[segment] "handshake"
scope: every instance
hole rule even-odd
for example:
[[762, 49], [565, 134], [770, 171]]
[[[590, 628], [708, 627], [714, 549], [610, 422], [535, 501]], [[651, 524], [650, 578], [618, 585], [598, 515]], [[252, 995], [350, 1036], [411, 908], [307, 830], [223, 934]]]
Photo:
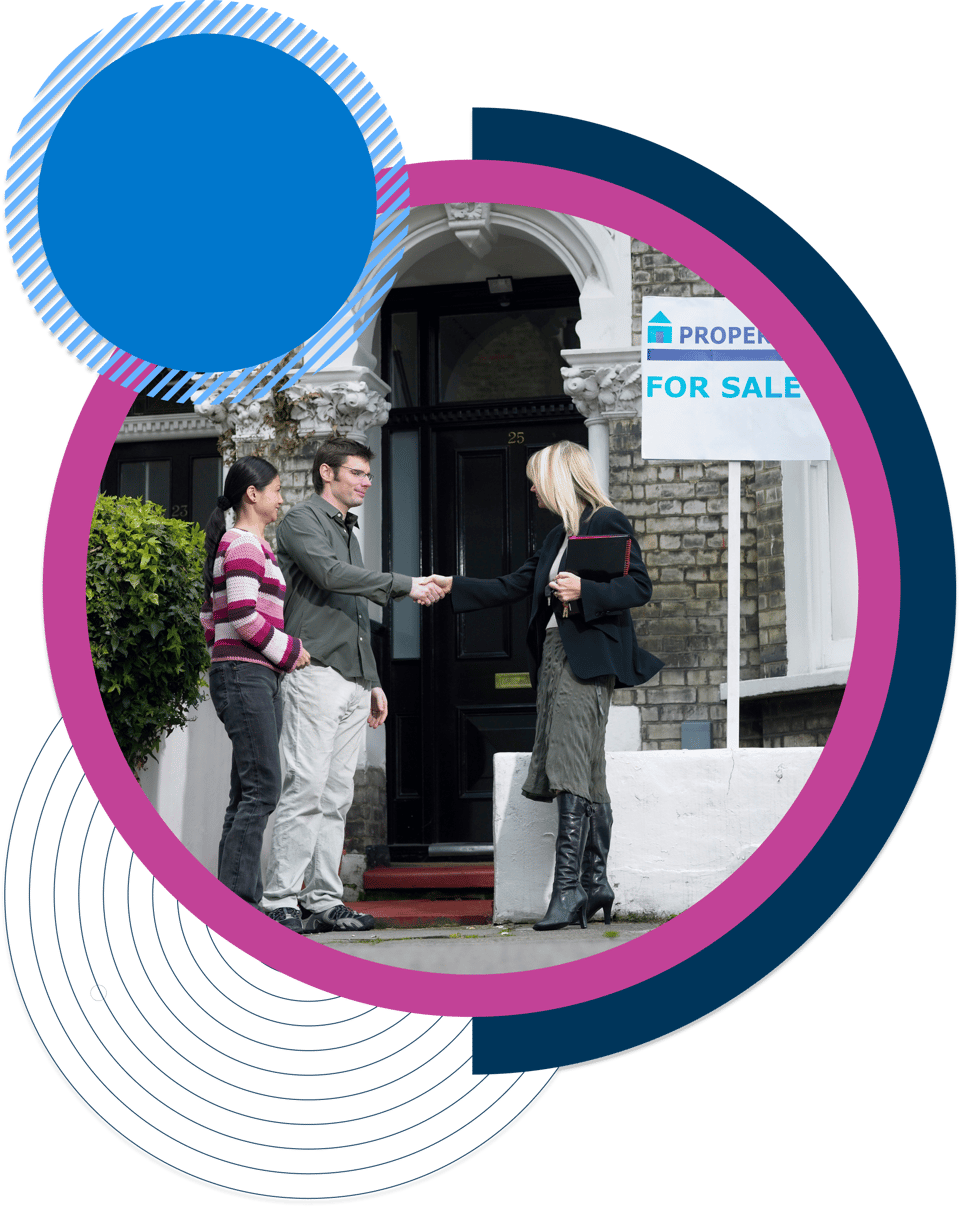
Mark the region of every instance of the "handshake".
[[413, 578], [413, 585], [409, 596], [423, 606], [429, 606], [441, 599], [448, 594], [452, 586], [452, 578], [434, 574], [427, 577]]

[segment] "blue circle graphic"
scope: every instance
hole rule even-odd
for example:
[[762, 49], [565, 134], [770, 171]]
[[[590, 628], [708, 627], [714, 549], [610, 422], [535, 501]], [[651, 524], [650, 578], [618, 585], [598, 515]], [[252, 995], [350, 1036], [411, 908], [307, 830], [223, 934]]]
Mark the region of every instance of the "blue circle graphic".
[[[38, 214], [44, 249], [59, 286], [82, 318], [113, 343], [159, 365], [230, 369], [269, 361], [304, 343], [336, 314], [364, 270], [376, 221], [376, 187], [370, 153], [358, 124], [332, 87], [292, 55], [248, 38], [203, 33], [142, 45], [101, 70], [81, 88], [57, 123], [44, 157], [38, 192]], [[309, 287], [294, 288], [285, 280], [292, 268], [309, 273]]]

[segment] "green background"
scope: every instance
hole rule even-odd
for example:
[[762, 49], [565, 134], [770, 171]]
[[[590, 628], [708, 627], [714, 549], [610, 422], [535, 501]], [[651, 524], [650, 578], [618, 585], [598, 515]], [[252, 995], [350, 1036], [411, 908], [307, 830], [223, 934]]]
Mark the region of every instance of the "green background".
[[[814, 2], [803, 6], [687, 4], [661, 5], [502, 2], [333, 5], [289, 0], [282, 11], [314, 26], [351, 55], [386, 97], [412, 159], [465, 158], [470, 105], [502, 105], [566, 113], [646, 135], [721, 172], [778, 212], [842, 274], [878, 322], [918, 391], [951, 483], [958, 483], [958, 420], [946, 354], [956, 258], [947, 206], [953, 31], [946, 27], [946, 6]], [[948, 1110], [955, 1098], [949, 1067], [955, 1058], [953, 901], [958, 723], [953, 705], [922, 787], [887, 854], [837, 921], [773, 980], [723, 1014], [652, 1050], [563, 1076], [533, 1113], [479, 1158], [399, 1197], [413, 1207], [448, 1201], [584, 1203], [626, 1197], [668, 1203], [938, 1202], [948, 1197]], [[8, 569], [5, 595], [8, 747], [4, 765], [7, 811], [54, 716], [43, 660], [37, 585], [48, 498], [66, 436], [92, 380], [59, 353], [22, 304], [10, 273], [0, 283], [4, 374]], [[65, 1091], [31, 1039], [7, 979], [2, 977], [4, 1096], [4, 1187], [13, 1202], [212, 1203], [214, 1194], [154, 1168], [101, 1130]], [[9, 143], [37, 85], [78, 41], [133, 11], [124, 3], [35, 0], [6, 14], [1, 126]], [[296, 166], [265, 161], [251, 189], [297, 187]], [[183, 205], [229, 205], [214, 177]], [[923, 564], [903, 545], [906, 589], [923, 589]], [[151, 168], [135, 151], [129, 161], [151, 188]], [[915, 657], [924, 658], [923, 635], [916, 634]]]

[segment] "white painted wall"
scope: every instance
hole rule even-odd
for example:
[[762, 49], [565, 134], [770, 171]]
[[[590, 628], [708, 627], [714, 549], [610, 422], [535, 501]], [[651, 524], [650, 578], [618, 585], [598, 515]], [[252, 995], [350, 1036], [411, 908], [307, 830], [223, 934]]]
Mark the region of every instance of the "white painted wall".
[[228, 797], [232, 750], [230, 741], [208, 697], [198, 706], [186, 726], [173, 732], [162, 742], [157, 761], [151, 760], [141, 777], [141, 786], [163, 821], [206, 868], [215, 874], [219, 841]]
[[[677, 914], [714, 889], [756, 850], [792, 804], [820, 756], [820, 748], [685, 751], [607, 752], [607, 774], [614, 820], [608, 875], [616, 894], [615, 910], [621, 913]], [[529, 764], [530, 754], [497, 754], [494, 759], [494, 820], [495, 866], [494, 922], [538, 920], [546, 910], [552, 885], [556, 831], [556, 806], [551, 802], [535, 802], [520, 795]]]
[[612, 705], [609, 712], [604, 745], [606, 751], [639, 751], [641, 746], [640, 707], [635, 705]]

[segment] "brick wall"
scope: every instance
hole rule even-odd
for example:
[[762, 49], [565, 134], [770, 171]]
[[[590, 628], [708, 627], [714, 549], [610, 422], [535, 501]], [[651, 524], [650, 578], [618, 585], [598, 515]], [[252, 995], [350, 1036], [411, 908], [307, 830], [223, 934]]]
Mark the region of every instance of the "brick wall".
[[[726, 680], [727, 536], [728, 463], [643, 461], [640, 454], [640, 424], [618, 423], [611, 432], [610, 489], [612, 501], [632, 519], [654, 589], [652, 600], [634, 615], [639, 643], [664, 660], [666, 666], [651, 686], [618, 691], [615, 702], [641, 706], [641, 736], [644, 749], [680, 749], [682, 721], [711, 721], [713, 745], [725, 745], [725, 706], [720, 699], [720, 684]], [[742, 466], [740, 493], [743, 522], [741, 538], [741, 677], [758, 678], [761, 670], [757, 605], [756, 511], [753, 464]]]
[[755, 468], [755, 488], [757, 555], [757, 604], [761, 677], [766, 679], [787, 675], [786, 610], [782, 503], [782, 478], [780, 462], [759, 462]]
[[723, 296], [715, 288], [692, 271], [667, 255], [638, 240], [633, 240], [631, 250], [633, 291], [632, 342], [636, 346], [641, 344], [641, 299], [647, 295], [674, 297], [716, 297]]
[[741, 700], [741, 746], [775, 747], [823, 746], [829, 736], [843, 697], [842, 686], [817, 690], [793, 693], [777, 696]]
[[387, 844], [386, 779], [384, 769], [368, 766], [357, 769], [354, 781], [354, 800], [346, 821], [344, 842], [346, 851], [364, 852], [368, 845]]

